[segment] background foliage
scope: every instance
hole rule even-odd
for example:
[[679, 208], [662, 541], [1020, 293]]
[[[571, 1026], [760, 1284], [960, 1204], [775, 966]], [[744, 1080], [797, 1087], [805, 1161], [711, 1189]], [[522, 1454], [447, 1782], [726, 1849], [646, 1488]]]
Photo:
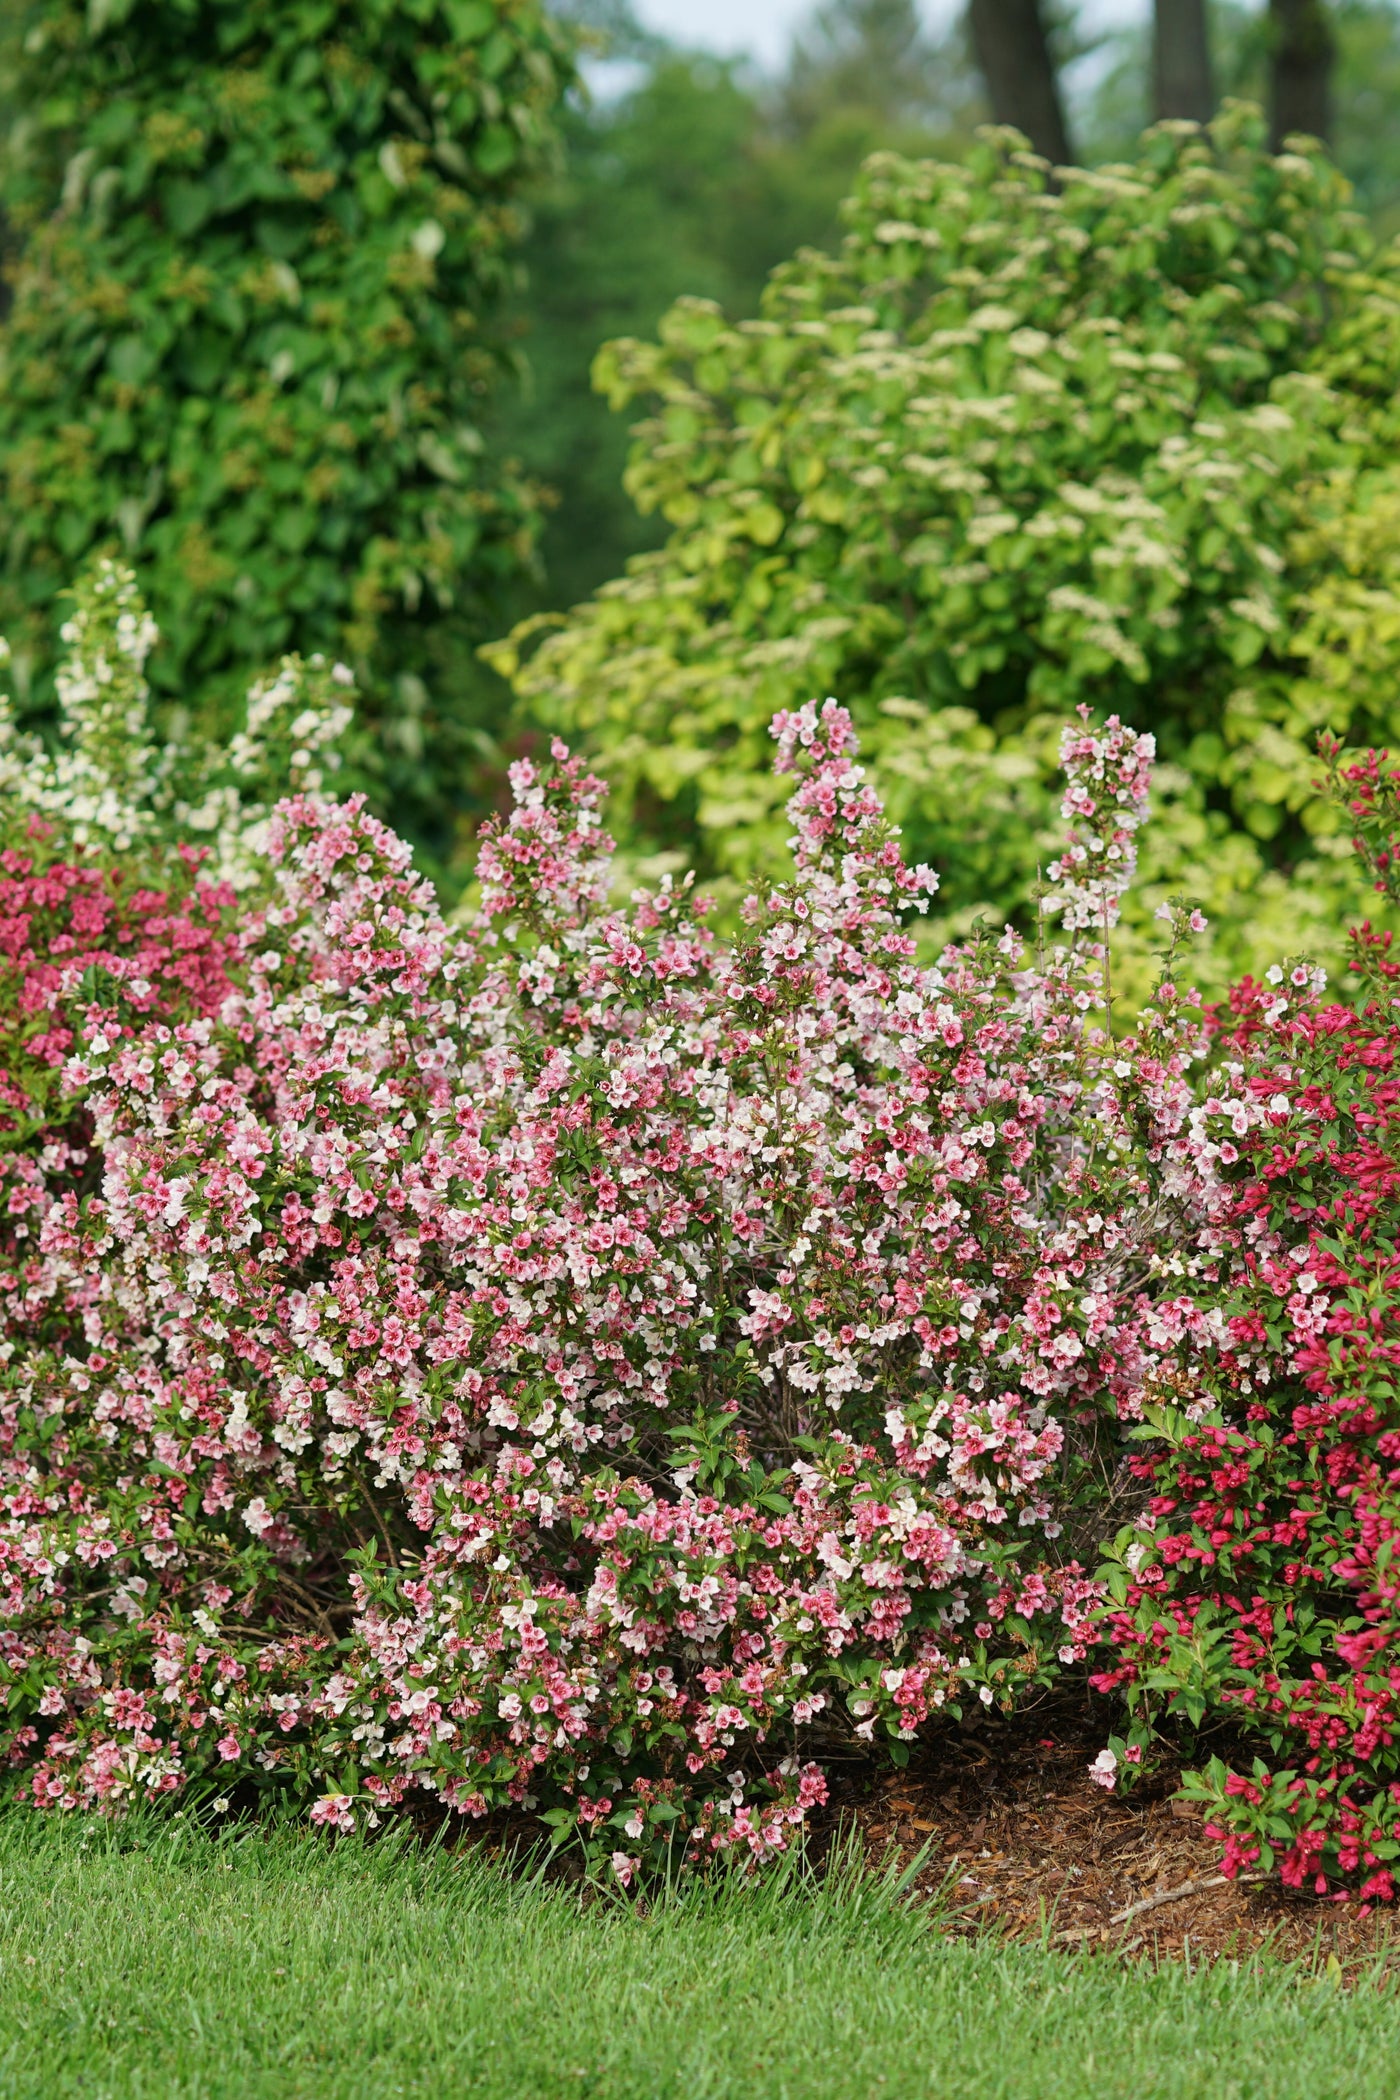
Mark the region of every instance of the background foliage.
[[758, 320], [731, 325], [711, 302], [678, 301], [653, 344], [621, 341], [599, 361], [615, 402], [656, 404], [637, 434], [627, 484], [640, 507], [665, 519], [668, 539], [557, 626], [536, 620], [493, 654], [541, 719], [599, 747], [624, 791], [623, 835], [646, 861], [670, 856], [723, 878], [779, 864], [785, 832], [761, 773], [765, 722], [774, 708], [827, 689], [849, 697], [913, 849], [945, 870], [943, 932], [1025, 907], [1047, 849], [1046, 819], [1057, 722], [1079, 701], [1137, 712], [1174, 765], [1140, 911], [1189, 886], [1219, 921], [1206, 978], [1218, 986], [1266, 947], [1335, 946], [1343, 914], [1333, 812], [1313, 786], [1316, 730], [1382, 741], [1394, 724], [1394, 602], [1388, 593], [1397, 257], [1379, 253], [1320, 153], [1267, 154], [1256, 117], [1240, 108], [1211, 129], [1154, 131], [1133, 167], [1068, 172], [1058, 193], [1011, 135], [986, 135], [961, 166], [876, 156], [859, 179], [838, 255], [807, 250], [772, 274]]
[[[1394, 119], [1400, 87], [1400, 16], [1391, 0], [1331, 0], [1325, 11], [1335, 42], [1335, 70], [1331, 88], [1336, 121], [1328, 145], [1338, 167], [1354, 186], [1358, 204], [1383, 232], [1393, 232], [1400, 216], [1400, 135]], [[1093, 52], [1093, 90], [1078, 98], [1076, 133], [1084, 158], [1091, 164], [1133, 157], [1141, 131], [1150, 121], [1150, 25], [1145, 21], [1115, 26], [1100, 37]], [[1242, 5], [1239, 0], [1218, 0], [1208, 9], [1217, 90], [1224, 97], [1267, 103], [1271, 26], [1266, 8]]]
[[166, 700], [192, 704], [218, 733], [252, 674], [295, 644], [348, 656], [365, 680], [380, 794], [439, 857], [450, 850], [482, 680], [471, 660], [508, 578], [532, 562], [539, 503], [530, 479], [490, 453], [484, 432], [492, 391], [511, 357], [492, 319], [512, 281], [519, 184], [548, 152], [552, 110], [570, 74], [569, 42], [534, 0], [63, 0], [34, 0], [8, 17], [5, 201], [22, 248], [0, 354], [0, 627], [11, 636], [20, 700], [42, 718], [53, 694], [60, 592], [90, 552], [116, 549], [137, 563], [166, 638], [154, 675]]
[[591, 96], [571, 97], [562, 115], [565, 162], [532, 193], [533, 225], [521, 252], [527, 278], [518, 311], [528, 366], [525, 388], [503, 419], [507, 441], [555, 494], [542, 545], [543, 575], [524, 582], [521, 610], [567, 606], [621, 571], [629, 555], [659, 543], [658, 521], [637, 511], [622, 488], [628, 445], [627, 426], [589, 381], [595, 355], [609, 338], [650, 333], [675, 298], [689, 294], [713, 298], [735, 319], [755, 313], [770, 269], [802, 245], [832, 246], [839, 238], [839, 210], [863, 158], [878, 148], [956, 158], [986, 112], [959, 33], [934, 36], [912, 0], [828, 0], [798, 32], [782, 77], [765, 83], [741, 63], [685, 51], [644, 34], [617, 9], [582, 8], [611, 57]]
[[[825, 0], [798, 29], [784, 67], [772, 78], [644, 36], [616, 0], [571, 0], [567, 11], [605, 37], [609, 61], [591, 75], [595, 91], [565, 108], [566, 165], [531, 194], [536, 226], [522, 250], [529, 278], [518, 310], [531, 377], [517, 414], [506, 413], [510, 441], [557, 494], [543, 543], [545, 574], [524, 588], [530, 609], [566, 607], [623, 569], [627, 557], [665, 536], [657, 518], [639, 515], [622, 490], [626, 424], [587, 383], [597, 349], [609, 337], [653, 335], [662, 315], [682, 292], [716, 298], [733, 321], [756, 315], [767, 270], [806, 243], [831, 249], [840, 241], [839, 207], [870, 151], [961, 160], [990, 111], [960, 17], [934, 27], [909, 0]], [[1337, 43], [1332, 152], [1360, 207], [1382, 232], [1393, 232], [1400, 203], [1400, 14], [1391, 0], [1341, 0], [1327, 9]], [[1135, 160], [1151, 108], [1148, 22], [1091, 27], [1076, 8], [1061, 8], [1051, 24], [1075, 141], [1085, 165]], [[1222, 96], [1267, 101], [1269, 28], [1263, 9], [1221, 0], [1209, 9], [1217, 85]]]

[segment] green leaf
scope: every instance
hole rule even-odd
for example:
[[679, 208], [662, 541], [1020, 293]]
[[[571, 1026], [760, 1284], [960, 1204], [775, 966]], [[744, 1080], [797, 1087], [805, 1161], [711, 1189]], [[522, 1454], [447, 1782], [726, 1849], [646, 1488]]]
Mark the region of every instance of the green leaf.
[[518, 143], [515, 135], [507, 125], [493, 121], [484, 126], [473, 150], [473, 157], [476, 167], [485, 175], [495, 177], [502, 174], [515, 163], [518, 153]]

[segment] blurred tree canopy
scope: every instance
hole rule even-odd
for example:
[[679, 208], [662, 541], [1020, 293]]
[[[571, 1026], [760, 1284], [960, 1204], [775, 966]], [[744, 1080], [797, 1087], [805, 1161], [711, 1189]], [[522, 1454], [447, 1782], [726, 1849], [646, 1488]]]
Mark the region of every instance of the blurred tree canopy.
[[[679, 50], [640, 30], [625, 0], [571, 0], [569, 14], [591, 28], [608, 60], [564, 112], [565, 164], [537, 190], [518, 322], [529, 371], [524, 392], [507, 412], [509, 443], [554, 496], [543, 542], [544, 578], [513, 595], [512, 613], [574, 604], [663, 537], [659, 518], [640, 514], [622, 489], [629, 431], [596, 392], [589, 377], [604, 342], [649, 334], [678, 296], [713, 298], [732, 320], [755, 315], [769, 270], [808, 244], [831, 250], [839, 240], [838, 209], [869, 152], [888, 148], [909, 157], [962, 158], [991, 110], [964, 21], [935, 35], [912, 0], [823, 0], [799, 28], [781, 76], [766, 82], [741, 65]], [[1362, 209], [1384, 229], [1400, 221], [1400, 11], [1392, 0], [1333, 0], [1335, 152]], [[1148, 8], [1140, 23], [1090, 35], [1068, 6], [1045, 11], [1080, 158], [1090, 164], [1132, 159], [1163, 91]], [[1214, 90], [1221, 99], [1268, 100], [1271, 27], [1267, 7], [1212, 0], [1208, 12]]]
[[[1333, 113], [1329, 149], [1354, 188], [1357, 204], [1384, 233], [1400, 228], [1400, 10], [1392, 0], [1330, 0], [1327, 12], [1335, 48], [1330, 94]], [[1083, 157], [1092, 163], [1131, 158], [1152, 115], [1149, 23], [1146, 19], [1099, 36], [1091, 53], [1093, 84], [1076, 114]], [[1219, 99], [1241, 99], [1268, 106], [1272, 25], [1269, 9], [1232, 0], [1213, 0], [1209, 13], [1215, 86]]]
[[947, 157], [963, 152], [987, 111], [960, 32], [936, 39], [922, 28], [914, 0], [827, 0], [796, 38], [785, 74], [773, 84], [759, 81], [741, 65], [675, 49], [643, 34], [617, 0], [603, 12], [594, 0], [571, 11], [596, 31], [610, 62], [564, 113], [564, 165], [533, 196], [534, 227], [522, 253], [527, 278], [518, 317], [530, 375], [506, 428], [524, 464], [555, 493], [543, 544], [544, 583], [519, 595], [516, 610], [572, 603], [620, 570], [629, 556], [657, 543], [658, 525], [637, 513], [621, 487], [629, 435], [590, 384], [594, 357], [605, 341], [650, 331], [677, 296], [710, 297], [736, 317], [754, 313], [770, 270], [805, 244], [832, 245], [839, 236], [838, 210], [864, 157], [880, 148]]
[[651, 341], [619, 341], [598, 363], [618, 405], [645, 403], [627, 473], [634, 500], [665, 523], [665, 541], [565, 617], [538, 616], [491, 653], [539, 721], [598, 753], [616, 788], [620, 831], [645, 875], [688, 864], [725, 886], [782, 868], [787, 830], [767, 762], [772, 712], [830, 691], [851, 707], [912, 851], [943, 871], [941, 934], [1026, 910], [1052, 843], [1057, 735], [1080, 702], [1154, 731], [1169, 766], [1148, 847], [1143, 953], [1154, 906], [1189, 888], [1219, 923], [1201, 965], [1217, 991], [1265, 944], [1336, 951], [1335, 815], [1314, 788], [1316, 732], [1391, 744], [1400, 730], [1400, 625], [1391, 542], [1399, 483], [1395, 401], [1400, 392], [1400, 243], [1380, 250], [1320, 147], [1270, 154], [1261, 116], [1238, 104], [1205, 129], [1175, 123], [1148, 132], [1133, 165], [1051, 171], [1012, 131], [985, 132], [961, 164], [873, 155], [857, 181], [836, 255], [806, 249], [771, 275], [757, 319], [732, 323], [712, 301], [679, 300]]

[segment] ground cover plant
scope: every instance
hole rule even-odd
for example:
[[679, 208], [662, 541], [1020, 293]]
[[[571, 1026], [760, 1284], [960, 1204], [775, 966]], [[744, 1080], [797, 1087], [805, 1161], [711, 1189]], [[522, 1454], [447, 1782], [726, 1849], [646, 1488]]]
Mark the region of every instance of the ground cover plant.
[[1159, 808], [1119, 955], [1120, 982], [1147, 990], [1152, 912], [1189, 884], [1213, 921], [1193, 967], [1211, 989], [1303, 942], [1340, 967], [1350, 897], [1344, 836], [1315, 784], [1318, 729], [1360, 746], [1395, 738], [1394, 447], [1396, 252], [1377, 249], [1324, 156], [1299, 142], [1270, 155], [1259, 115], [1236, 105], [1205, 131], [1178, 123], [1149, 132], [1132, 162], [1056, 178], [1011, 133], [985, 134], [963, 164], [875, 156], [855, 187], [836, 254], [805, 250], [772, 274], [758, 318], [732, 324], [712, 301], [680, 300], [651, 341], [612, 344], [597, 367], [615, 405], [641, 407], [628, 483], [640, 508], [664, 521], [666, 542], [565, 617], [536, 620], [492, 653], [536, 720], [595, 751], [618, 792], [619, 837], [640, 866], [697, 864], [731, 903], [756, 870], [779, 867], [785, 834], [781, 796], [767, 775], [767, 724], [774, 711], [833, 690], [850, 704], [876, 777], [913, 850], [943, 871], [938, 936], [966, 931], [979, 911], [1029, 927], [1037, 873], [1053, 855], [1061, 721], [1083, 700], [1153, 731], [1164, 763]]
[[1337, 1989], [1325, 1960], [1134, 1965], [939, 1936], [937, 1921], [900, 1901], [897, 1877], [835, 1875], [823, 1886], [789, 1876], [693, 1888], [647, 1912], [581, 1905], [567, 1890], [494, 1869], [474, 1847], [458, 1855], [352, 1841], [333, 1848], [283, 1834], [233, 1829], [217, 1840], [177, 1823], [57, 1821], [12, 1811], [0, 1821], [0, 2078], [22, 2100], [136, 2100], [155, 2092], [196, 2092], [210, 2100], [366, 2100], [383, 2094], [596, 2095], [601, 2100], [871, 2099], [892, 2092], [1002, 2100], [1309, 2100], [1322, 2093], [1381, 2100], [1392, 2091], [1396, 2002], [1368, 1960]]

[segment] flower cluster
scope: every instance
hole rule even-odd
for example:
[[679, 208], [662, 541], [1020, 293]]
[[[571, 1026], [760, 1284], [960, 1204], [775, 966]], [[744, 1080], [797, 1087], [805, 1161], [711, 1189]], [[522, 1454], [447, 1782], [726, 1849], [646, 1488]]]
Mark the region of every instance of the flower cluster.
[[[130, 569], [103, 558], [73, 591], [73, 612], [61, 630], [66, 653], [57, 670], [59, 737], [56, 754], [17, 729], [9, 700], [0, 694], [0, 788], [16, 810], [33, 815], [77, 850], [119, 866], [135, 852], [149, 852], [176, 837], [202, 846], [212, 877], [242, 890], [256, 880], [269, 808], [289, 789], [318, 793], [339, 763], [339, 746], [352, 720], [349, 670], [320, 658], [284, 657], [276, 674], [253, 683], [242, 724], [225, 747], [198, 737], [160, 737], [154, 723], [145, 666], [160, 636]], [[0, 664], [9, 661], [9, 649], [0, 641]]]
[[1097, 930], [1105, 936], [1118, 921], [1122, 898], [1131, 885], [1137, 865], [1136, 832], [1147, 817], [1155, 743], [1151, 735], [1138, 735], [1115, 719], [1097, 737], [1088, 726], [1089, 710], [1080, 708], [1081, 727], [1064, 729], [1059, 754], [1069, 782], [1060, 813], [1071, 827], [1067, 849], [1047, 870], [1057, 887], [1045, 897], [1045, 910], [1061, 912], [1065, 931]]
[[[228, 994], [119, 1026], [98, 1015], [64, 1067], [65, 1085], [92, 1101], [102, 1182], [39, 1222], [40, 1297], [64, 1316], [28, 1327], [7, 1372], [0, 1609], [5, 1753], [29, 1799], [106, 1806], [200, 1782], [281, 1789], [342, 1829], [424, 1791], [460, 1812], [531, 1806], [624, 1881], [666, 1852], [773, 1854], [823, 1796], [822, 1750], [854, 1739], [902, 1760], [921, 1725], [970, 1701], [1003, 1706], [1086, 1655], [1101, 1592], [1062, 1542], [1094, 1464], [1165, 1378], [1210, 1356], [1224, 1325], [1159, 1257], [1164, 1240], [1209, 1228], [1224, 1186], [1193, 1121], [1186, 1069], [1200, 1045], [1168, 980], [1127, 1056], [1097, 1028], [1097, 944], [1071, 942], [1035, 959], [1009, 929], [920, 966], [907, 925], [936, 879], [905, 864], [839, 706], [777, 718], [777, 770], [792, 775], [793, 878], [748, 898], [738, 940], [715, 940], [691, 885], [666, 883], [611, 909], [601, 785], [565, 752], [513, 769], [514, 811], [482, 840], [479, 918], [449, 927], [403, 845], [358, 803], [295, 795], [275, 811], [227, 958]], [[1105, 792], [1136, 816], [1148, 752], [1116, 722], [1066, 747], [1076, 816]]]
[[1396, 1428], [1395, 1377], [1400, 1354], [1400, 1274], [1392, 1225], [1400, 1195], [1400, 1037], [1391, 1008], [1325, 1005], [1313, 974], [1301, 967], [1239, 994], [1227, 1065], [1234, 1098], [1207, 1097], [1196, 1116], [1231, 1188], [1223, 1236], [1232, 1251], [1197, 1300], [1224, 1316], [1225, 1334], [1206, 1381], [1203, 1408], [1152, 1408], [1153, 1449], [1134, 1466], [1150, 1497], [1136, 1530], [1120, 1534], [1106, 1577], [1114, 1599], [1103, 1629], [1110, 1652], [1095, 1678], [1100, 1690], [1125, 1692], [1138, 1717], [1131, 1747], [1136, 1762], [1164, 1712], [1196, 1728], [1209, 1719], [1263, 1755], [1212, 1759], [1188, 1788], [1209, 1804], [1228, 1873], [1260, 1862], [1294, 1886], [1356, 1888], [1363, 1901], [1392, 1899], [1400, 1850], [1400, 1599], [1391, 1562], [1400, 1527], [1400, 1432]]
[[160, 889], [83, 858], [56, 858], [51, 828], [32, 816], [19, 834], [20, 843], [0, 847], [0, 1186], [4, 1199], [3, 1243], [8, 1256], [0, 1270], [0, 1289], [12, 1298], [25, 1290], [32, 1226], [47, 1218], [56, 1192], [87, 1167], [91, 1128], [65, 1070], [80, 1032], [102, 1024], [115, 1039], [129, 1037], [154, 1014], [213, 1013], [230, 990], [222, 921], [231, 893], [200, 879], [198, 855], [175, 853], [161, 870], [166, 886]]

